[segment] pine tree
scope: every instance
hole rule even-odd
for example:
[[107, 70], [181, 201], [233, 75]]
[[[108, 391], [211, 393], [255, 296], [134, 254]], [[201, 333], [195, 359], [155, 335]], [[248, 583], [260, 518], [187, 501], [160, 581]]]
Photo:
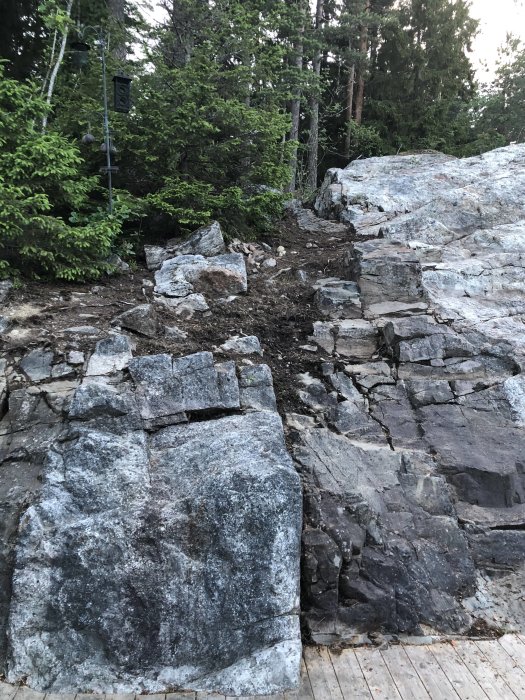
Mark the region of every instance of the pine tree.
[[474, 91], [473, 70], [468, 56], [478, 23], [469, 16], [469, 3], [464, 0], [405, 0], [399, 8], [396, 24], [389, 24], [384, 29], [382, 41], [377, 51], [377, 60], [372, 68], [369, 86], [369, 100], [365, 108], [366, 123], [376, 125], [385, 141], [393, 149], [428, 148], [449, 151], [455, 149], [463, 131], [463, 125], [458, 118], [463, 108], [472, 98]]

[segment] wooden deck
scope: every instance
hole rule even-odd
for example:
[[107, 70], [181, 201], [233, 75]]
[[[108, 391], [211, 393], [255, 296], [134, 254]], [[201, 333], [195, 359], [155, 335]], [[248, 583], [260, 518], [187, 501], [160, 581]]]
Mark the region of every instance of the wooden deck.
[[[265, 697], [275, 700], [488, 700], [525, 700], [525, 635], [506, 635], [499, 640], [481, 641], [469, 640], [423, 646], [391, 646], [385, 649], [369, 648], [348, 649], [337, 653], [322, 647], [305, 647], [301, 685], [297, 691]], [[199, 692], [174, 693], [144, 696], [122, 695], [59, 695], [38, 693], [29, 689], [0, 683], [0, 700], [135, 700], [225, 700], [225, 696]], [[240, 700], [253, 700], [250, 696]]]

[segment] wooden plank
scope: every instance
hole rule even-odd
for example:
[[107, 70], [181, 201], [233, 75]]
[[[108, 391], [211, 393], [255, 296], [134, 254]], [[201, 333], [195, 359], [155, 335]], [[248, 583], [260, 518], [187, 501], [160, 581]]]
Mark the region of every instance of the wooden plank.
[[381, 651], [381, 655], [390, 673], [403, 700], [419, 700], [430, 699], [430, 696], [421, 681], [409, 658], [401, 646], [392, 646], [387, 649]]
[[356, 656], [372, 696], [376, 700], [402, 700], [394, 681], [378, 649], [372, 649], [363, 647], [356, 650]]
[[407, 655], [432, 700], [457, 700], [459, 696], [447, 678], [441, 667], [431, 653], [428, 646], [419, 646], [407, 645], [404, 648]]
[[301, 671], [299, 688], [297, 690], [289, 691], [284, 693], [285, 700], [314, 700], [314, 697], [309, 678], [307, 671], [304, 657], [301, 662]]
[[449, 680], [454, 687], [461, 700], [486, 700], [487, 696], [456, 652], [453, 646], [449, 643], [437, 644], [428, 647], [436, 659]]
[[455, 650], [463, 662], [485, 692], [491, 698], [498, 698], [498, 700], [516, 700], [517, 697], [505, 682], [501, 676], [494, 670], [487, 659], [473, 641], [463, 641], [454, 644]]
[[196, 700], [225, 700], [225, 696], [220, 694], [204, 691], [200, 691], [196, 693]]
[[517, 696], [519, 698], [525, 698], [525, 672], [519, 668], [509, 656], [497, 640], [483, 640], [474, 642], [487, 659], [492, 667], [503, 679], [506, 683]]
[[[196, 693], [193, 691], [178, 691], [180, 692], [168, 693], [166, 695], [166, 700], [196, 700]], [[110, 700], [108, 696], [107, 696], [106, 700]], [[143, 699], [147, 700], [147, 698]]]
[[[47, 693], [44, 700], [75, 700], [76, 694]], [[127, 700], [134, 700], [135, 695], [131, 694], [126, 696], [110, 696], [106, 695], [106, 700], [109, 698], [127, 698]]]
[[[138, 696], [132, 693], [124, 694], [120, 694], [114, 693], [105, 695], [106, 700], [135, 700], [133, 699]], [[65, 696], [60, 696], [56, 697], [53, 697], [51, 700], [60, 700], [60, 698]], [[50, 700], [49, 693], [44, 700]], [[191, 700], [194, 700], [194, 693], [193, 696]]]
[[13, 700], [13, 699], [17, 692], [19, 687], [9, 684], [0, 681], [0, 700]]
[[41, 692], [25, 687], [20, 686], [18, 692], [16, 695], [16, 700], [44, 700], [45, 694]]
[[314, 697], [317, 700], [323, 700], [326, 698], [332, 700], [344, 700], [337, 678], [329, 657], [327, 649], [322, 647], [305, 647], [304, 651], [304, 655], [307, 671]]
[[516, 635], [505, 635], [498, 639], [499, 643], [514, 662], [522, 671], [525, 671], [525, 646]]
[[357, 660], [353, 649], [346, 649], [340, 652], [331, 651], [329, 654], [343, 697], [347, 700], [371, 700], [372, 696]]

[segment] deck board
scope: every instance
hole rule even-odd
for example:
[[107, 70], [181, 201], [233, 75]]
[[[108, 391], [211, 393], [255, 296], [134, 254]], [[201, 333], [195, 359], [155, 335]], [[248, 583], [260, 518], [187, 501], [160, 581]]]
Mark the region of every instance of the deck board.
[[498, 698], [501, 700], [516, 700], [517, 696], [511, 689], [497, 671], [492, 668], [488, 659], [474, 642], [467, 641], [454, 645], [456, 652], [488, 696], [491, 698]]
[[336, 675], [329, 656], [328, 650], [323, 647], [306, 647], [304, 650], [304, 656], [308, 675], [313, 693], [315, 698], [328, 698], [335, 700], [344, 700]]
[[379, 649], [362, 648], [355, 654], [358, 661], [371, 693], [374, 700], [402, 700], [395, 683], [381, 654]]
[[372, 696], [353, 649], [346, 649], [340, 652], [330, 652], [330, 658], [344, 698], [352, 698], [352, 700], [372, 700]]
[[381, 655], [386, 664], [400, 694], [404, 700], [429, 700], [430, 696], [420, 679], [407, 654], [402, 646], [392, 646], [385, 650], [381, 651]]
[[453, 646], [450, 644], [433, 645], [429, 648], [449, 680], [454, 687], [461, 700], [487, 700], [487, 695], [461, 659]]
[[427, 692], [433, 700], [458, 700], [459, 696], [447, 677], [439, 664], [431, 653], [429, 647], [423, 646], [412, 646], [410, 645], [405, 647], [405, 651], [412, 663]]
[[465, 640], [427, 645], [396, 645], [383, 649], [367, 647], [337, 651], [322, 647], [304, 647], [300, 684], [297, 690], [266, 696], [247, 696], [240, 698], [205, 692], [174, 692], [166, 694], [139, 695], [127, 694], [73, 694], [65, 695], [39, 693], [24, 686], [10, 685], [0, 681], [0, 700], [525, 700], [525, 636], [508, 634], [497, 640]]
[[520, 700], [525, 697], [525, 674], [520, 667], [515, 664], [513, 660], [497, 640], [488, 640], [486, 641], [476, 641], [475, 643], [487, 659], [492, 667], [503, 679]]

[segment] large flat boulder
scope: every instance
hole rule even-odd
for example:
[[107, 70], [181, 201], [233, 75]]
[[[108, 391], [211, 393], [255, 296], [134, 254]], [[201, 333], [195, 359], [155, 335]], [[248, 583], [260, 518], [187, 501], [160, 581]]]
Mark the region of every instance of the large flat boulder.
[[41, 385], [11, 393], [6, 418], [1, 422], [0, 441], [4, 463], [0, 472], [2, 526], [0, 530], [0, 668], [12, 683], [23, 681], [38, 691], [62, 693], [120, 693], [161, 692], [180, 688], [242, 696], [280, 692], [298, 685], [301, 656], [299, 621], [299, 570], [302, 500], [299, 478], [287, 452], [268, 367], [256, 364], [243, 369], [238, 380], [234, 361], [215, 363], [210, 352], [175, 358], [167, 354], [131, 358], [125, 337], [115, 336], [99, 343], [90, 361], [91, 372], [78, 387], [71, 381], [61, 404], [46, 376]]
[[165, 261], [160, 269], [155, 274], [155, 294], [170, 297], [186, 297], [194, 293], [211, 293], [217, 296], [227, 296], [247, 292], [247, 277], [244, 256], [239, 252], [206, 258], [200, 255], [180, 255]]

